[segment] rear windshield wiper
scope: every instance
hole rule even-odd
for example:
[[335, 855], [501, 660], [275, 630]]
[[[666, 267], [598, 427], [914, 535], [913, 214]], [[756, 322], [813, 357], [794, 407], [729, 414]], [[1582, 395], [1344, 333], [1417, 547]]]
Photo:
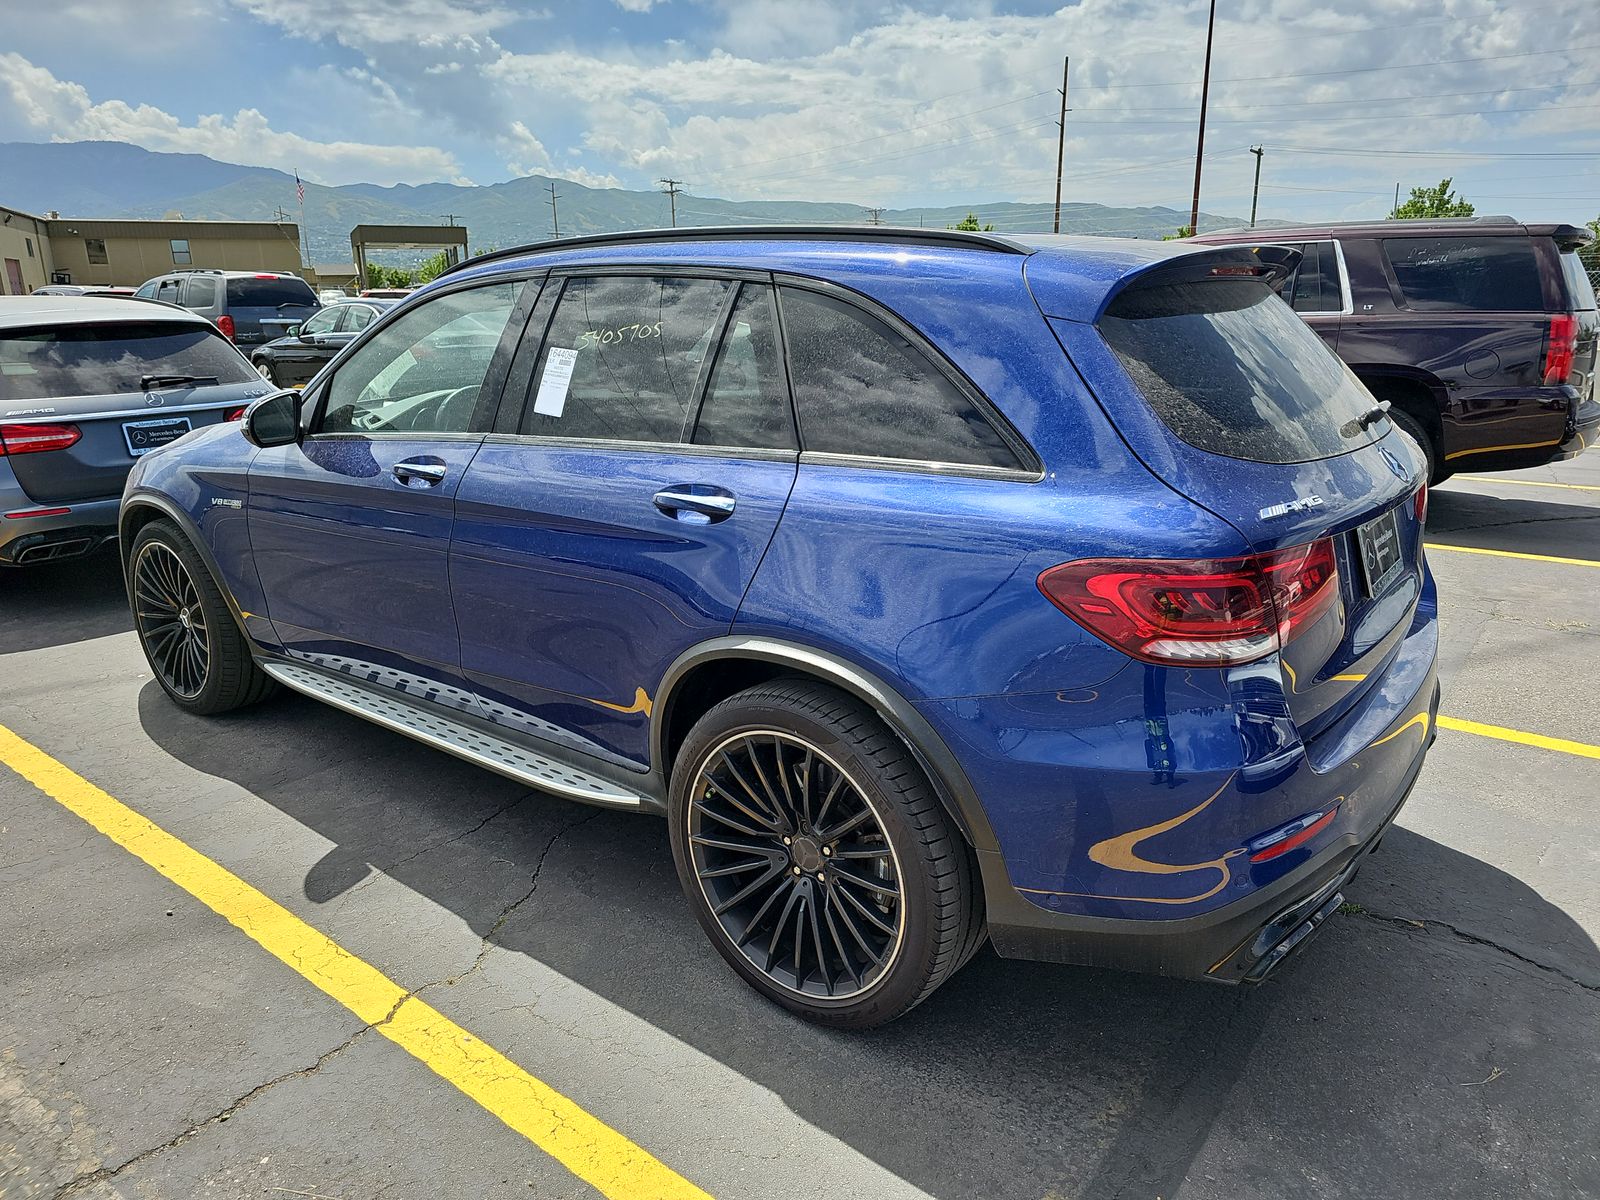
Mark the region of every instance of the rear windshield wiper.
[[148, 391], [154, 388], [171, 387], [199, 383], [215, 384], [219, 382], [217, 376], [202, 376], [183, 374], [147, 374], [140, 377], [141, 390]]
[[1340, 431], [1344, 437], [1351, 437], [1367, 429], [1372, 425], [1387, 415], [1391, 403], [1387, 401], [1382, 401], [1345, 424]]

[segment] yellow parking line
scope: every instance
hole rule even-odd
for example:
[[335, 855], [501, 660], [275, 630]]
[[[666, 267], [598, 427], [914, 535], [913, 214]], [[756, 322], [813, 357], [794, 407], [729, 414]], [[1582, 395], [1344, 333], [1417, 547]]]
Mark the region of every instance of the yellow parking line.
[[1438, 727], [1519, 744], [1600, 760], [1600, 746], [1523, 731], [1501, 726], [1487, 724], [1441, 715], [1437, 719]]
[[1600, 486], [1592, 485], [1582, 485], [1545, 481], [1534, 481], [1517, 479], [1478, 477], [1463, 475], [1454, 475], [1453, 480], [1506, 485], [1540, 487], [1600, 492]]
[[1458, 546], [1432, 542], [1427, 542], [1426, 546], [1429, 551], [1444, 551], [1493, 556], [1560, 564], [1593, 567], [1600, 567], [1600, 560], [1593, 560], [1490, 549], [1477, 547]]
[[710, 1200], [707, 1194], [613, 1129], [258, 890], [0, 724], [0, 761], [35, 787], [217, 913], [289, 967], [607, 1197], [634, 1200]]

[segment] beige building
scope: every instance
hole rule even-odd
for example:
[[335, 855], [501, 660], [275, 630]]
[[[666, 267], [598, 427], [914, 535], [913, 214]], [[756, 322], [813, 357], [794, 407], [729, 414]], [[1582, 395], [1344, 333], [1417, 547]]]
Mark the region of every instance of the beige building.
[[46, 220], [0, 205], [0, 295], [25, 295], [49, 281], [53, 265]]
[[26, 294], [48, 282], [110, 286], [137, 286], [160, 274], [184, 267], [302, 273], [298, 226], [293, 223], [178, 220], [62, 219], [52, 213], [41, 217], [0, 207], [0, 294]]

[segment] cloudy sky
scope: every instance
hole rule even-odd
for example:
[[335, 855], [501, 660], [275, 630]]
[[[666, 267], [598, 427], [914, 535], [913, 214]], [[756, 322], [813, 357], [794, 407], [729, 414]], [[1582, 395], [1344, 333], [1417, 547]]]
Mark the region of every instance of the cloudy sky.
[[[1072, 56], [1065, 197], [1111, 204], [1188, 206], [1204, 44], [1205, 0], [1083, 0], [1078, 4], [846, 0], [596, 0], [534, 4], [511, 0], [54, 0], [25, 17], [12, 6], [0, 44], [0, 140], [110, 139], [290, 170], [321, 183], [491, 183], [524, 173], [551, 174], [598, 186], [650, 187], [662, 175], [685, 179], [692, 196], [830, 199], [889, 206], [1048, 200], [1053, 191], [1061, 56]], [[1296, 218], [1383, 216], [1395, 188], [1451, 176], [1481, 211], [1511, 212], [1528, 219], [1588, 219], [1600, 211], [1600, 6], [1580, 0], [1220, 0], [1202, 207], [1235, 214], [1249, 211], [1253, 143], [1265, 146], [1262, 215]]]

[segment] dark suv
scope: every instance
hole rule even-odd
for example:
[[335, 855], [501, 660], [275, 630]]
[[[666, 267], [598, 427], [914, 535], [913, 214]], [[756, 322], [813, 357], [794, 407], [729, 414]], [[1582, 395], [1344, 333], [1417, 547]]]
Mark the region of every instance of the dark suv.
[[1272, 243], [1302, 250], [1302, 264], [1284, 285], [1283, 295], [1378, 398], [1390, 402], [1392, 418], [1424, 447], [1435, 482], [1466, 466], [1475, 471], [1518, 469], [1573, 457], [1595, 441], [1600, 415], [1595, 389], [1597, 298], [1577, 253], [1591, 234], [1570, 224], [1522, 224], [1508, 217], [1474, 217], [1218, 231], [1194, 239], [1206, 243]]
[[240, 345], [257, 345], [277, 340], [320, 309], [319, 299], [306, 281], [292, 274], [208, 269], [181, 269], [145, 282], [135, 295], [178, 305], [210, 318], [228, 339]]

